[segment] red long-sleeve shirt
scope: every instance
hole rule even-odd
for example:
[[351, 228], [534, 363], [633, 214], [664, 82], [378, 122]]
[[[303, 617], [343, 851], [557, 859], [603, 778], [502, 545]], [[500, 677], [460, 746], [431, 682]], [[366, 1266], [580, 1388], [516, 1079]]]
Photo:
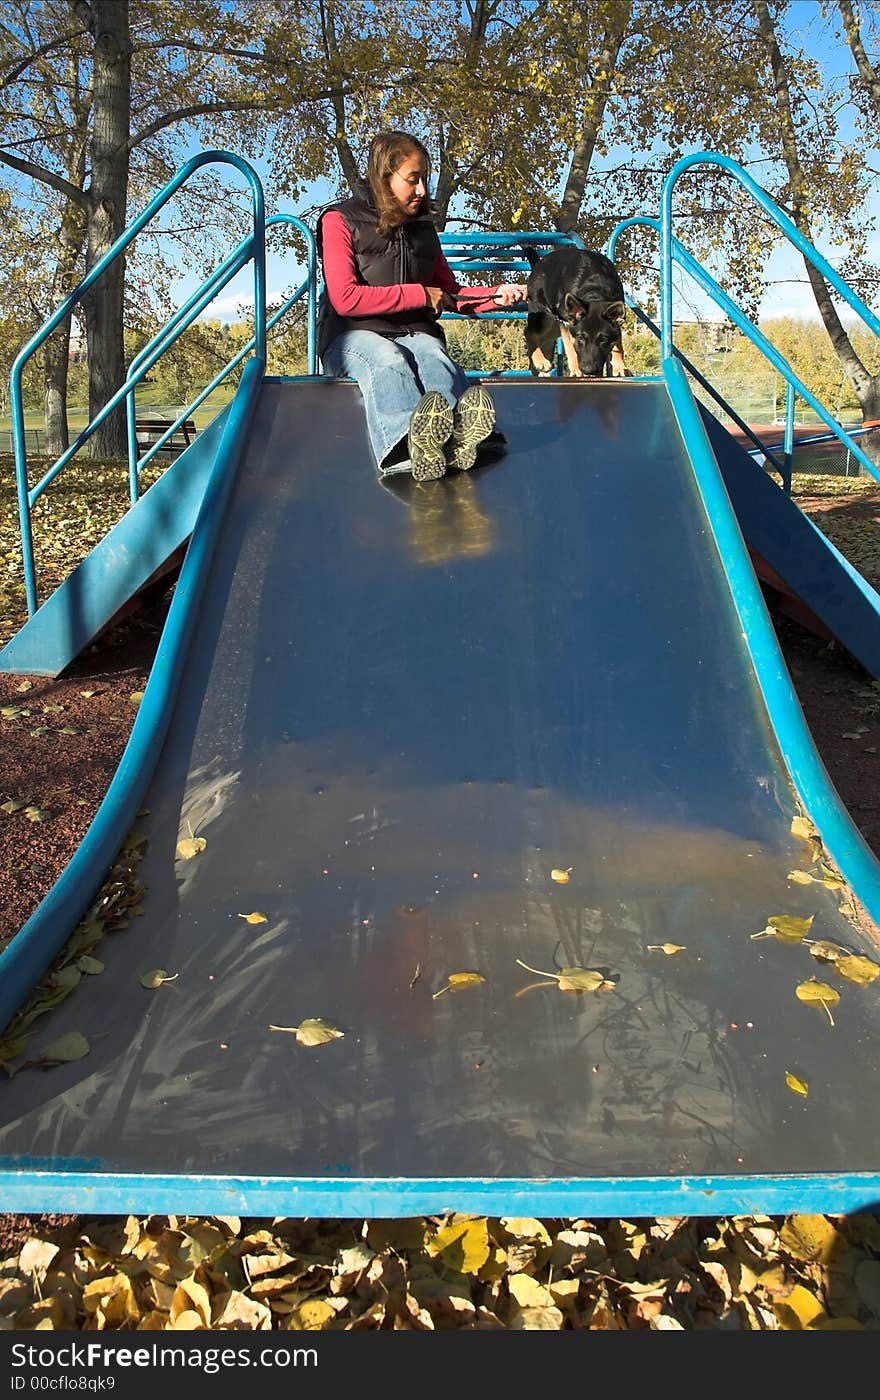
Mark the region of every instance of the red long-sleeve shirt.
[[[328, 211], [322, 218], [322, 255], [324, 279], [330, 303], [337, 313], [348, 318], [379, 316], [401, 312], [422, 310], [428, 303], [424, 284], [408, 283], [385, 286], [368, 286], [359, 279], [351, 232], [343, 216], [337, 211]], [[466, 314], [477, 314], [495, 308], [494, 297], [498, 287], [460, 287], [442, 251], [438, 252], [429, 285], [438, 287], [456, 300], [456, 310]]]

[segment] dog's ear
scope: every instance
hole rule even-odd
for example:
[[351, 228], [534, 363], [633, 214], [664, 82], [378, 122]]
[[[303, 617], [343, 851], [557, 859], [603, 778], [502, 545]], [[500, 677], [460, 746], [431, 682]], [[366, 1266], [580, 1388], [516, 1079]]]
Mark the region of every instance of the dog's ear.
[[577, 321], [581, 317], [586, 314], [587, 307], [569, 292], [566, 292], [564, 297], [563, 308], [565, 319], [572, 323]]
[[604, 315], [608, 320], [622, 324], [624, 320], [626, 311], [626, 307], [624, 301], [618, 301], [610, 304], [605, 310]]

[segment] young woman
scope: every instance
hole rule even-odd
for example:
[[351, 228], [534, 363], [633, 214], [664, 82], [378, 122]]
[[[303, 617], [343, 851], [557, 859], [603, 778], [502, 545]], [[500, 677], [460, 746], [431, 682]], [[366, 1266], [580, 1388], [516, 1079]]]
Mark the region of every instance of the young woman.
[[443, 254], [429, 210], [430, 159], [423, 143], [407, 132], [386, 129], [373, 138], [369, 152], [367, 175], [351, 197], [324, 210], [318, 222], [317, 238], [325, 282], [318, 314], [318, 351], [325, 373], [356, 379], [363, 397], [370, 440], [380, 475], [410, 471], [416, 480], [437, 479], [449, 468], [468, 470], [494, 427], [495, 407], [485, 387], [470, 384], [464, 371], [449, 355], [438, 319], [444, 310], [477, 312], [526, 301], [526, 285], [506, 283], [494, 288], [461, 288]]

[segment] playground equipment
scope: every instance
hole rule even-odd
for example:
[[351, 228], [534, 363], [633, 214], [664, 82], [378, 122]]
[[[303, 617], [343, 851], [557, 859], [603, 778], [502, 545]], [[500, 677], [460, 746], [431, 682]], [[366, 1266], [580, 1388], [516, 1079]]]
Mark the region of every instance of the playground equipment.
[[[671, 338], [672, 188], [687, 161], [670, 173], [661, 210], [663, 374], [633, 380], [493, 379], [507, 454], [499, 463], [429, 485], [375, 479], [356, 386], [312, 373], [293, 379], [266, 378], [262, 198], [247, 163], [207, 152], [238, 165], [253, 190], [253, 232], [215, 277], [255, 261], [253, 349], [230, 407], [141, 497], [133, 451], [131, 511], [85, 564], [39, 609], [31, 555], [32, 618], [1, 655], [6, 669], [49, 673], [139, 586], [136, 573], [191, 536], [153, 669], [118, 775], [71, 865], [0, 959], [0, 1020], [11, 1016], [69, 935], [133, 823], [146, 836], [144, 914], [101, 950], [106, 966], [52, 1014], [51, 1038], [76, 1028], [92, 1042], [85, 1059], [12, 1078], [0, 1099], [0, 1179], [7, 1209], [369, 1216], [471, 1211], [537, 1216], [852, 1211], [880, 1200], [880, 1145], [870, 1109], [880, 1050], [878, 995], [810, 954], [819, 939], [874, 962], [876, 935], [853, 921], [827, 860], [880, 923], [880, 868], [831, 787], [794, 695], [752, 563], [756, 555], [793, 570], [805, 603], [842, 633], [857, 604], [863, 610], [844, 642], [880, 675], [880, 598], [802, 516], [786, 492], [696, 404]], [[525, 235], [495, 234], [447, 247], [452, 259], [501, 264]], [[160, 334], [115, 398], [131, 405], [137, 381], [174, 336]], [[195, 483], [180, 521], [166, 522], [190, 465]], [[174, 333], [210, 299], [205, 288], [175, 317]], [[300, 1044], [312, 1020], [327, 1022], [326, 1044]], [[146, 991], [140, 975], [161, 967], [172, 980]], [[23, 540], [30, 496], [21, 446]], [[302, 289], [314, 326], [314, 266]], [[876, 331], [880, 324], [847, 288], [847, 298]], [[770, 921], [800, 918], [801, 938]]]

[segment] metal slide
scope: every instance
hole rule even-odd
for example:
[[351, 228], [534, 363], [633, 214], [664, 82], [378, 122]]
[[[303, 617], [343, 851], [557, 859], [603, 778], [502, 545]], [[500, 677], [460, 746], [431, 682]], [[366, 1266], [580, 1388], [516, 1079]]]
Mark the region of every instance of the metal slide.
[[[356, 387], [318, 381], [264, 385], [205, 590], [169, 733], [146, 799], [145, 914], [102, 945], [105, 973], [86, 979], [52, 1017], [43, 1040], [78, 1029], [92, 1049], [80, 1062], [16, 1074], [0, 1091], [0, 1193], [5, 1209], [376, 1216], [459, 1210], [542, 1216], [847, 1211], [880, 1202], [880, 1138], [874, 1106], [880, 1050], [877, 988], [849, 983], [799, 945], [752, 937], [775, 915], [815, 916], [810, 935], [877, 959], [878, 949], [839, 912], [840, 892], [788, 880], [792, 869], [813, 869], [809, 844], [790, 831], [799, 810], [665, 383], [539, 381], [492, 385], [509, 450], [499, 462], [438, 483], [381, 485], [372, 472]], [[610, 986], [576, 995], [520, 965], [552, 974], [572, 965], [601, 972]], [[345, 1035], [312, 1049], [281, 1030], [321, 1016]], [[815, 976], [840, 992], [834, 1008], [799, 1000], [795, 988]], [[177, 842], [194, 834], [207, 844], [192, 860], [176, 856]], [[174, 979], [148, 992], [139, 976], [159, 967]], [[447, 990], [451, 974], [473, 971], [485, 981]]]

